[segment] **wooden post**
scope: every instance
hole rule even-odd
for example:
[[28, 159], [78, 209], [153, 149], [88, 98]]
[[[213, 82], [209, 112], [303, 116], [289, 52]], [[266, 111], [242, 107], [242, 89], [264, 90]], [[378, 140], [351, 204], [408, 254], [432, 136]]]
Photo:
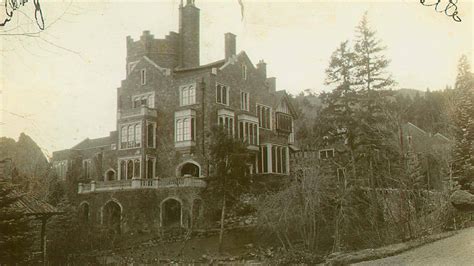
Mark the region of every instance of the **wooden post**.
[[47, 221], [49, 218], [48, 216], [44, 216], [40, 218], [42, 223], [41, 226], [41, 241], [40, 245], [41, 249], [43, 264], [44, 265], [46, 265], [46, 225]]

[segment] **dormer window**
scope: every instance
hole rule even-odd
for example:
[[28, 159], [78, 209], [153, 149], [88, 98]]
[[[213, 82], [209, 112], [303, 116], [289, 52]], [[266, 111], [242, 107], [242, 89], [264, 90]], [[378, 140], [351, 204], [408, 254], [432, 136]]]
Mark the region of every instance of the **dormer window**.
[[140, 75], [141, 85], [145, 85], [146, 83], [146, 69], [142, 69], [140, 72]]

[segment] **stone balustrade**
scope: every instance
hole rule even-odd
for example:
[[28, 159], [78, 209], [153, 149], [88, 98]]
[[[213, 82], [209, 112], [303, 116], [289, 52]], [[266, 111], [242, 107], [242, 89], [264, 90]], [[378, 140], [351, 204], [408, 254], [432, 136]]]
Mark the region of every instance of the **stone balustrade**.
[[157, 113], [156, 109], [150, 108], [145, 106], [141, 106], [139, 107], [130, 109], [120, 110], [118, 111], [117, 116], [118, 119], [126, 118], [136, 116], [151, 116], [156, 117], [157, 115]]
[[206, 182], [204, 180], [197, 178], [178, 178], [175, 177], [171, 178], [149, 179], [133, 179], [125, 180], [103, 181], [92, 181], [88, 184], [80, 183], [78, 185], [78, 193], [81, 194], [95, 192], [120, 191], [118, 190], [148, 189], [173, 188], [186, 187], [193, 187], [202, 188], [206, 186]]

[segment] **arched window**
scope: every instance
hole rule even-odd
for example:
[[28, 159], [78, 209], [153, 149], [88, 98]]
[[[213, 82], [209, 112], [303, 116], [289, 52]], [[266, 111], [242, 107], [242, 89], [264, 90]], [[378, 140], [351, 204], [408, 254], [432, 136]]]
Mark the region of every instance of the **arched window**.
[[162, 226], [167, 227], [179, 227], [181, 226], [182, 214], [182, 207], [180, 202], [175, 199], [168, 199], [164, 201], [163, 201], [161, 205], [161, 222]]
[[113, 201], [108, 201], [110, 202], [106, 203], [102, 209], [102, 223], [112, 232], [116, 234], [120, 234], [121, 232], [121, 221], [122, 211], [121, 207], [117, 203]]
[[185, 162], [180, 168], [180, 173], [179, 173], [181, 177], [187, 176], [194, 177], [199, 177], [200, 175], [200, 170], [199, 166], [195, 163], [191, 162]]
[[140, 160], [136, 159], [134, 161], [134, 177], [140, 178]]
[[130, 160], [128, 161], [127, 162], [127, 179], [132, 179], [133, 175], [133, 162], [134, 161]]

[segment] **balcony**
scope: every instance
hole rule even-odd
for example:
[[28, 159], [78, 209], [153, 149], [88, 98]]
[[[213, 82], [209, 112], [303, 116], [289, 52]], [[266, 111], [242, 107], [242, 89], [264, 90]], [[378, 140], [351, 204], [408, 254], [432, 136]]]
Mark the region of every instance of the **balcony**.
[[159, 179], [140, 179], [105, 181], [93, 181], [87, 184], [79, 183], [78, 188], [78, 193], [83, 194], [95, 192], [125, 191], [129, 190], [142, 189], [152, 189], [171, 188], [188, 187], [203, 188], [207, 185], [205, 181], [197, 178], [163, 178]]
[[276, 114], [276, 121], [277, 123], [276, 128], [278, 132], [289, 134], [292, 133], [293, 129], [292, 131], [292, 116], [289, 115], [284, 113], [278, 112]]
[[157, 110], [152, 108], [150, 108], [144, 105], [141, 106], [136, 108], [121, 110], [120, 109], [117, 113], [117, 118], [120, 119], [138, 116], [150, 116], [157, 117]]

